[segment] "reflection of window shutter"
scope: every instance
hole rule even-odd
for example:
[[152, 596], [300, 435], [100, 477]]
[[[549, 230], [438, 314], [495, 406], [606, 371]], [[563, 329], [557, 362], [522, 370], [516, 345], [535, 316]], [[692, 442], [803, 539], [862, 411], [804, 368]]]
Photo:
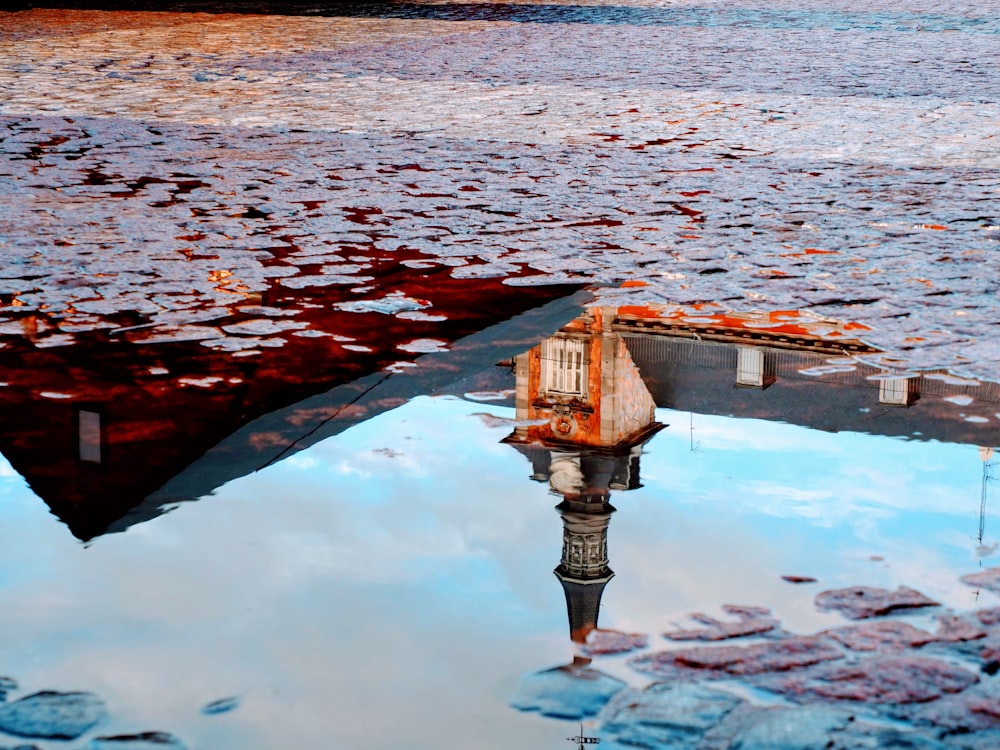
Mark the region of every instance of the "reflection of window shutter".
[[558, 338], [545, 340], [542, 345], [542, 379], [546, 392], [580, 396], [584, 395], [585, 379], [585, 342], [581, 340]]

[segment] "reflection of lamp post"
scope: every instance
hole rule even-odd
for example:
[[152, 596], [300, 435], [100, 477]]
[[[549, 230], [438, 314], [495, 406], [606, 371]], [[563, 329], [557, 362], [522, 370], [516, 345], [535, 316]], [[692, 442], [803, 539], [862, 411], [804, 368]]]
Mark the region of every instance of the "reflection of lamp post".
[[992, 447], [979, 447], [979, 453], [982, 465], [981, 500], [978, 533], [978, 542], [981, 549], [985, 530], [985, 520], [989, 483], [994, 480], [992, 459], [994, 455], [994, 451]]

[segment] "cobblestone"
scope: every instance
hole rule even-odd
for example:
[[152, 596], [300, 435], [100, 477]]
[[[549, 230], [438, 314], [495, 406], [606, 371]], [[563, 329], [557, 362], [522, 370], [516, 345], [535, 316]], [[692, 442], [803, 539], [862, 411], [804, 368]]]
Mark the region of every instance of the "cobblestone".
[[0, 297], [6, 318], [44, 309], [55, 344], [72, 342], [75, 333], [134, 325], [199, 325], [225, 314], [236, 292], [370, 283], [374, 254], [450, 266], [455, 277], [503, 276], [518, 284], [573, 282], [611, 285], [604, 299], [798, 309], [872, 324], [870, 341], [913, 366], [956, 366], [970, 374], [995, 378], [1000, 355], [996, 334], [1000, 103], [997, 6], [896, 0], [875, 10], [855, 1], [757, 5], [736, 0], [704, 5], [589, 1], [585, 3], [345, 4], [324, 16], [31, 10], [0, 15]]

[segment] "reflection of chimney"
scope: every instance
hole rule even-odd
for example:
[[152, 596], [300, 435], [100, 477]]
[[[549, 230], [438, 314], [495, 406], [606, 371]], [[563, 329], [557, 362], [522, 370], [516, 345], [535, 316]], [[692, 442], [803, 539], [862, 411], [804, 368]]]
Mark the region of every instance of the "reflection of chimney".
[[597, 627], [600, 603], [605, 586], [615, 574], [609, 567], [607, 547], [607, 533], [611, 515], [615, 510], [607, 501], [606, 494], [566, 500], [557, 507], [563, 520], [563, 546], [560, 564], [554, 571], [564, 590], [567, 606], [571, 638], [575, 643], [584, 643], [588, 634]]

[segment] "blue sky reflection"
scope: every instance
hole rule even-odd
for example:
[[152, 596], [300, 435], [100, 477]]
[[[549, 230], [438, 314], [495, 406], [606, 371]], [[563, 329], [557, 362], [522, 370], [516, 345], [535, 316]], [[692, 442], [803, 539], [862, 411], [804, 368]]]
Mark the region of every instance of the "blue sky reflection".
[[[560, 560], [561, 524], [547, 485], [529, 480], [530, 465], [502, 440], [510, 426], [490, 426], [476, 414], [513, 418], [513, 409], [441, 396], [414, 400], [155, 520], [80, 546], [5, 463], [0, 475], [0, 549], [0, 627], [5, 634], [2, 665], [25, 689], [86, 689], [106, 698], [118, 731], [172, 730], [195, 748], [350, 747], [354, 748], [561, 746], [566, 725], [509, 708], [510, 692], [521, 675], [567, 662], [571, 656], [563, 594], [551, 571]], [[656, 419], [670, 425], [645, 446], [641, 489], [614, 493], [608, 550], [615, 576], [602, 602], [601, 627], [648, 633], [653, 649], [664, 645], [657, 634], [696, 610], [717, 614], [724, 603], [767, 605], [792, 630], [811, 631], [841, 620], [815, 611], [811, 598], [821, 589], [843, 585], [912, 586], [956, 609], [975, 606], [974, 592], [956, 580], [975, 569], [981, 464], [976, 447], [813, 431], [783, 424], [694, 415], [693, 443], [689, 414], [659, 409]], [[207, 702], [234, 695], [243, 697], [239, 709], [216, 717], [198, 713]], [[644, 684], [618, 657], [596, 663], [604, 671]], [[795, 586], [781, 581], [780, 574], [815, 575], [818, 585]]]

